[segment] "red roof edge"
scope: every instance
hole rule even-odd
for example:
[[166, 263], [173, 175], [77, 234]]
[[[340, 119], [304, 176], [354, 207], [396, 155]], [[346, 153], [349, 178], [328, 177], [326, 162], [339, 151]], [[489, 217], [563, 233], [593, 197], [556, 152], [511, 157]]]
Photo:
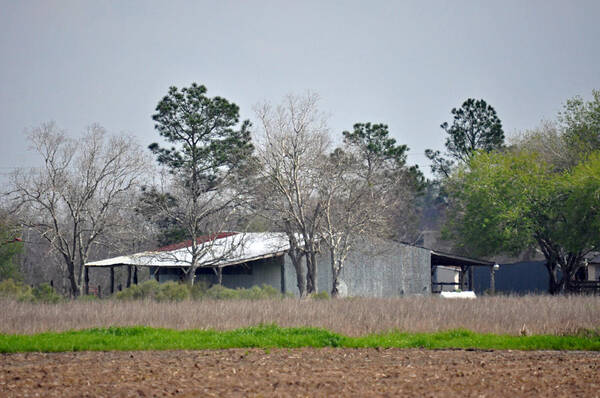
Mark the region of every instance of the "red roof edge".
[[[221, 232], [215, 234], [205, 235], [201, 236], [196, 239], [198, 245], [209, 241], [216, 240], [224, 238], [238, 234], [238, 232]], [[192, 240], [187, 240], [182, 242], [176, 243], [159, 248], [154, 251], [162, 252], [175, 250], [188, 247], [192, 245]]]

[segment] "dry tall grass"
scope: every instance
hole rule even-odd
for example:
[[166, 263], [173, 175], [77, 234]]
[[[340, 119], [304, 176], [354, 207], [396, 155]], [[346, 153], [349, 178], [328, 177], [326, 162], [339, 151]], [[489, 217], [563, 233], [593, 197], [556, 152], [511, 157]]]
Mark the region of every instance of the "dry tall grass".
[[412, 332], [428, 332], [459, 328], [487, 333], [518, 334], [525, 327], [528, 332], [536, 334], [570, 334], [582, 329], [598, 329], [600, 325], [600, 298], [576, 296], [557, 297], [547, 296], [527, 296], [523, 297], [484, 297], [473, 300], [446, 300], [435, 297], [422, 297], [387, 299], [374, 299], [364, 298], [329, 300], [298, 300], [294, 299], [253, 301], [188, 301], [176, 303], [160, 303], [151, 301], [121, 302], [112, 300], [93, 302], [69, 302], [52, 305], [21, 303], [13, 301], [0, 301], [0, 333], [32, 333], [96, 327], [141, 325], [179, 329], [229, 329], [264, 323], [275, 323], [281, 326], [316, 326], [353, 336], [376, 332], [388, 331], [393, 329]]

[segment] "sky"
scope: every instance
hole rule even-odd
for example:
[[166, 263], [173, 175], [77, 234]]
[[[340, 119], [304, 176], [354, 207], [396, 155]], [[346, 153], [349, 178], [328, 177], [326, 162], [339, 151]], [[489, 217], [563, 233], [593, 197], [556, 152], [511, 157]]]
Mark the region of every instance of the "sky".
[[159, 139], [150, 116], [170, 86], [185, 87], [194, 82], [207, 86], [209, 96], [222, 96], [239, 105], [242, 119], [254, 119], [253, 105], [266, 101], [276, 104], [287, 94], [319, 93], [321, 110], [328, 114], [331, 134], [338, 138], [356, 122], [387, 123], [394, 139], [410, 148], [408, 161], [427, 172], [430, 166], [423, 153], [426, 148], [443, 149], [445, 134], [439, 125], [452, 119], [450, 111], [469, 97], [484, 99], [495, 108], [508, 136], [537, 126], [543, 120], [552, 120], [568, 98], [578, 95], [589, 99], [592, 89], [600, 89], [600, 1], [507, 0], [499, 1], [181, 1], [62, 1], [0, 0], [0, 174], [6, 174], [16, 167], [34, 167], [39, 159], [28, 149], [27, 130], [51, 120], [75, 137], [89, 125], [97, 122], [113, 134], [133, 134], [144, 147]]

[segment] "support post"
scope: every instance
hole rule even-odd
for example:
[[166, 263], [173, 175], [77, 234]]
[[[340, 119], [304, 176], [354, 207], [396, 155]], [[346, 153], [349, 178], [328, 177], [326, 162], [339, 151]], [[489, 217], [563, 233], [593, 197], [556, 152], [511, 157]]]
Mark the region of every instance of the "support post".
[[500, 265], [496, 263], [491, 267], [490, 276], [490, 290], [491, 294], [495, 294], [495, 273], [499, 268], [500, 270]]
[[137, 266], [134, 266], [133, 281], [133, 282], [136, 286], [138, 283], [138, 270]]
[[469, 291], [473, 291], [474, 283], [473, 284], [474, 274], [474, 270], [473, 266], [468, 266], [468, 289]]
[[98, 285], [98, 298], [102, 299], [100, 298], [102, 298], [102, 294], [101, 285]]
[[127, 279], [126, 286], [127, 288], [131, 287], [132, 273], [132, 267], [130, 264], [127, 268]]
[[459, 289], [464, 291], [465, 289], [466, 291], [466, 282], [465, 284], [467, 268], [465, 266], [461, 266], [460, 268], [459, 279]]
[[114, 266], [111, 266], [110, 269], [110, 291], [111, 295], [114, 294], [115, 282], [115, 275]]
[[84, 293], [85, 295], [89, 295], [89, 268], [88, 266], [84, 266]]

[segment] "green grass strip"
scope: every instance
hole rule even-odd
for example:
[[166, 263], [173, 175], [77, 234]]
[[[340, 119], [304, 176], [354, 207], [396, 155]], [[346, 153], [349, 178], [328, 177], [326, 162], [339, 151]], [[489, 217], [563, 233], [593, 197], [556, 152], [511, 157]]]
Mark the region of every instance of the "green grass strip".
[[201, 330], [177, 330], [146, 327], [121, 327], [99, 328], [62, 332], [50, 332], [31, 335], [18, 335], [0, 334], [0, 353], [27, 352], [109, 351], [114, 350], [192, 350], [242, 348], [288, 348], [311, 347], [381, 348], [418, 348], [437, 349], [452, 348], [534, 350], [600, 350], [600, 339], [599, 335], [587, 336], [557, 336], [551, 335], [515, 336], [474, 333], [466, 330], [456, 330], [434, 333], [408, 333], [394, 332], [356, 337], [349, 337], [318, 328], [282, 328], [275, 325], [263, 325], [227, 331]]

